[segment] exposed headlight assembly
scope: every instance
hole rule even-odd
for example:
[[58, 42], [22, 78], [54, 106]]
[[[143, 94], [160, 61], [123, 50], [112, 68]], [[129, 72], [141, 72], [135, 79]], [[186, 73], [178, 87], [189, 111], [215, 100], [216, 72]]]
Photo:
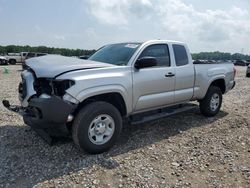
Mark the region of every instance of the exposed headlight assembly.
[[53, 80], [52, 84], [53, 86], [53, 91], [55, 95], [59, 96], [63, 96], [66, 92], [66, 90], [73, 86], [75, 83], [74, 81], [70, 80]]

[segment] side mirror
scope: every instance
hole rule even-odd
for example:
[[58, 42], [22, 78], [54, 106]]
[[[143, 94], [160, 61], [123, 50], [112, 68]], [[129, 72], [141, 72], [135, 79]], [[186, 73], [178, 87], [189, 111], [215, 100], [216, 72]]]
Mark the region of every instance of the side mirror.
[[157, 61], [156, 58], [152, 57], [145, 57], [138, 59], [135, 64], [135, 68], [138, 69], [146, 68], [148, 67], [152, 67], [157, 65]]

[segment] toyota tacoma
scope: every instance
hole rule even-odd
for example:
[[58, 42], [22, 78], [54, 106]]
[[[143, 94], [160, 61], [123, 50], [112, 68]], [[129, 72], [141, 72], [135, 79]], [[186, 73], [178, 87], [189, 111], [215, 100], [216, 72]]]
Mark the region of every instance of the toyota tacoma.
[[19, 85], [19, 92], [20, 106], [10, 105], [8, 100], [3, 100], [3, 105], [10, 110], [22, 115], [25, 123], [33, 128], [41, 135], [48, 138], [58, 135], [62, 136], [66, 134], [71, 135], [75, 144], [81, 149], [91, 153], [102, 153], [112, 147], [120, 134], [125, 120], [135, 125], [191, 109], [194, 104], [189, 101], [198, 101], [201, 113], [208, 117], [215, 116], [220, 110], [223, 95], [233, 88], [235, 84], [234, 80], [236, 71], [232, 64], [193, 64], [190, 52], [186, 44], [179, 42], [164, 40], [152, 40], [142, 43], [133, 42], [105, 45], [86, 60], [55, 55], [49, 55], [26, 60], [26, 66], [21, 75], [22, 81]]

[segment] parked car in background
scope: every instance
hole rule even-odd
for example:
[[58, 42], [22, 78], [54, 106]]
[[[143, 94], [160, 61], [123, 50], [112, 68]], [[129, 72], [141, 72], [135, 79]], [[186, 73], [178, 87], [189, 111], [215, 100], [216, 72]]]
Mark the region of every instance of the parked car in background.
[[26, 59], [27, 52], [23, 52], [19, 53], [8, 53], [7, 56], [4, 57], [7, 59], [8, 63], [13, 65], [17, 63], [21, 63], [24, 62], [25, 58]]
[[13, 65], [17, 63], [22, 63], [22, 65], [25, 61], [25, 60], [33, 57], [37, 57], [41, 56], [46, 55], [46, 53], [42, 53], [28, 52], [23, 52], [19, 53], [8, 53], [7, 56], [5, 56], [9, 63], [9, 64], [13, 64]]
[[247, 68], [246, 75], [246, 77], [250, 77], [250, 63]]
[[48, 54], [44, 53], [38, 53], [32, 52], [28, 52], [26, 56], [26, 60], [27, 59], [35, 57], [38, 57], [43, 56]]
[[231, 60], [227, 60], [224, 62], [234, 64], [235, 61]]
[[0, 65], [8, 65], [8, 61], [5, 57], [1, 56], [0, 57]]
[[250, 60], [246, 60], [246, 64], [247, 66], [250, 65]]
[[243, 60], [236, 60], [234, 63], [234, 65], [242, 66], [246, 66], [246, 62]]
[[[212, 60], [195, 60], [194, 59], [193, 64], [215, 64], [220, 63], [218, 62], [220, 61]], [[224, 61], [219, 62], [221, 63], [226, 63]]]

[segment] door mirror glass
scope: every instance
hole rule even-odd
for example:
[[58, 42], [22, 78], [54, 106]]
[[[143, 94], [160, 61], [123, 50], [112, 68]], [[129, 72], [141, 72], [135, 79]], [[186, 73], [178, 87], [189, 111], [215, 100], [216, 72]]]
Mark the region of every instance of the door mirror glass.
[[157, 61], [156, 58], [152, 57], [145, 57], [138, 59], [135, 64], [135, 68], [138, 69], [146, 68], [148, 67], [152, 67], [157, 65]]

